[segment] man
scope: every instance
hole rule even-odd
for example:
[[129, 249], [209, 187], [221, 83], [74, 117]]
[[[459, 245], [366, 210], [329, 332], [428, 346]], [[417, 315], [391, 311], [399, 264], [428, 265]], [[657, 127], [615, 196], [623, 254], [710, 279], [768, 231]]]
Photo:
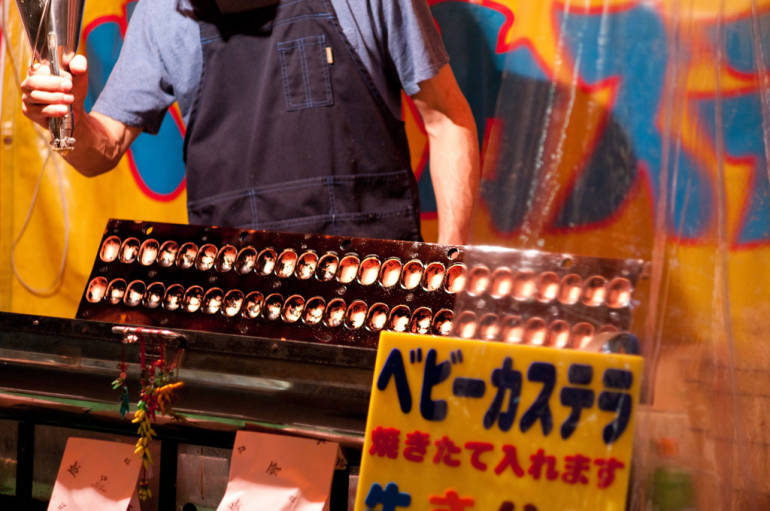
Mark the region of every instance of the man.
[[185, 143], [189, 218], [191, 223], [229, 225], [250, 228], [420, 240], [418, 199], [400, 114], [400, 90], [411, 95], [422, 117], [429, 138], [431, 175], [438, 205], [440, 243], [466, 243], [479, 176], [476, 127], [469, 108], [458, 87], [425, 0], [250, 0], [270, 5], [242, 10], [232, 0], [141, 0], [134, 11], [119, 60], [92, 111], [85, 114], [83, 104], [87, 91], [87, 62], [82, 55], [67, 61], [68, 76], [52, 77], [46, 65], [35, 66], [22, 84], [24, 114], [45, 127], [48, 117], [64, 116], [71, 104], [74, 112], [76, 149], [63, 157], [84, 175], [93, 176], [113, 169], [140, 131], [156, 132], [168, 106], [176, 99], [187, 124]]

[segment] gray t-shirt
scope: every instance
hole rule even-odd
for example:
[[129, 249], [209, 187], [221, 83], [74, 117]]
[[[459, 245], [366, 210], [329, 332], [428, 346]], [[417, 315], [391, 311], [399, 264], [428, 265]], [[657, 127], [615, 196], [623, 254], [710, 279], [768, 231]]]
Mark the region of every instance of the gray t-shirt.
[[[128, 125], [141, 127], [149, 133], [157, 133], [167, 109], [174, 101], [178, 102], [184, 121], [188, 121], [200, 81], [202, 62], [199, 28], [196, 21], [177, 10], [177, 2], [186, 0], [140, 0], [132, 15], [119, 58], [93, 109]], [[425, 0], [331, 0], [344, 33], [370, 73], [377, 88], [396, 117], [401, 117], [400, 90], [412, 95], [419, 91], [419, 83], [433, 77], [449, 60], [448, 56]]]

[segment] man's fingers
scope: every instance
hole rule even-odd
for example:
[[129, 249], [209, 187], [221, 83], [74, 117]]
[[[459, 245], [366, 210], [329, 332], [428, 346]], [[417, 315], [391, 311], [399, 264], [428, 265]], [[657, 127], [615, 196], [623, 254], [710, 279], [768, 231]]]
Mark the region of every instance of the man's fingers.
[[27, 95], [22, 95], [22, 106], [24, 113], [30, 116], [60, 116], [64, 115], [70, 111], [71, 105], [67, 103], [46, 103], [34, 101]]
[[23, 104], [23, 111], [28, 117], [38, 122], [41, 122], [50, 117], [62, 117], [68, 113], [69, 113], [69, 107], [65, 105], [50, 105], [30, 104]]
[[51, 67], [47, 61], [37, 62], [30, 65], [27, 72], [28, 76], [58, 76], [71, 79], [70, 67], [73, 62], [75, 63], [75, 69], [77, 70], [77, 74], [83, 74], [86, 69], [86, 60], [84, 56], [77, 55], [70, 62], [70, 66], [65, 60], [59, 68], [59, 75], [54, 75], [51, 71]]
[[31, 103], [44, 104], [72, 104], [74, 101], [74, 95], [62, 92], [49, 92], [41, 90], [31, 90], [26, 96], [27, 101]]
[[26, 103], [22, 103], [22, 111], [28, 118], [42, 126], [47, 125], [48, 119], [52, 117], [62, 117], [68, 113], [69, 113], [69, 107], [64, 105], [45, 105]]
[[22, 82], [21, 87], [22, 91], [28, 93], [36, 90], [48, 92], [70, 92], [72, 89], [72, 81], [67, 77], [62, 77], [50, 75], [30, 75]]
[[81, 75], [87, 73], [87, 59], [82, 55], [75, 55], [69, 63], [69, 68], [70, 72], [74, 75]]
[[40, 111], [46, 117], [62, 117], [67, 114], [70, 110], [69, 106], [57, 104], [53, 104], [44, 106]]
[[31, 64], [28, 70], [28, 75], [50, 75], [51, 73], [50, 67], [47, 62], [43, 63], [35, 62]]
[[[29, 68], [27, 76], [21, 85], [22, 97], [22, 108], [25, 115], [30, 119], [42, 126], [46, 126], [49, 118], [63, 116], [82, 107], [82, 97], [87, 89], [86, 73], [87, 63], [85, 57], [69, 54], [62, 59], [62, 71], [60, 75], [51, 74], [49, 63], [45, 61], [33, 63]], [[75, 105], [77, 96], [78, 105]]]

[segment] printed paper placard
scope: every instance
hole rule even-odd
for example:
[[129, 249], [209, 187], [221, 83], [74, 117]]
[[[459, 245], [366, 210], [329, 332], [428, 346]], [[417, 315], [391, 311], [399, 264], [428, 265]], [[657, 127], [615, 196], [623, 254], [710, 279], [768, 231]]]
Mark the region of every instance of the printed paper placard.
[[382, 511], [421, 510], [450, 511], [624, 511], [631, 463], [635, 409], [638, 405], [642, 360], [639, 356], [612, 355], [384, 332], [380, 338], [355, 509]]
[[244, 431], [239, 431], [236, 435], [231, 461], [229, 480], [226, 493], [216, 511], [323, 511], [329, 499], [332, 478], [337, 457], [338, 445], [334, 443], [311, 439]]
[[135, 446], [132, 444], [72, 437], [67, 442], [47, 511], [139, 511], [139, 504], [136, 492], [136, 488], [142, 461], [134, 452]]

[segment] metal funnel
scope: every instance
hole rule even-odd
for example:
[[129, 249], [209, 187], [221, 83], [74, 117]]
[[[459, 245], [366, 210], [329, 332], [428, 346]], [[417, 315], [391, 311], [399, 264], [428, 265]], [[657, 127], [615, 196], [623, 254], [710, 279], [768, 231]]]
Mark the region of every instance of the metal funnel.
[[[33, 52], [33, 60], [50, 64], [52, 74], [61, 76], [62, 59], [63, 55], [76, 52], [79, 42], [84, 4], [84, 0], [16, 0]], [[72, 108], [65, 117], [49, 119], [49, 126], [52, 137], [50, 145], [55, 151], [69, 151], [73, 149], [75, 141], [73, 137], [74, 123]]]

